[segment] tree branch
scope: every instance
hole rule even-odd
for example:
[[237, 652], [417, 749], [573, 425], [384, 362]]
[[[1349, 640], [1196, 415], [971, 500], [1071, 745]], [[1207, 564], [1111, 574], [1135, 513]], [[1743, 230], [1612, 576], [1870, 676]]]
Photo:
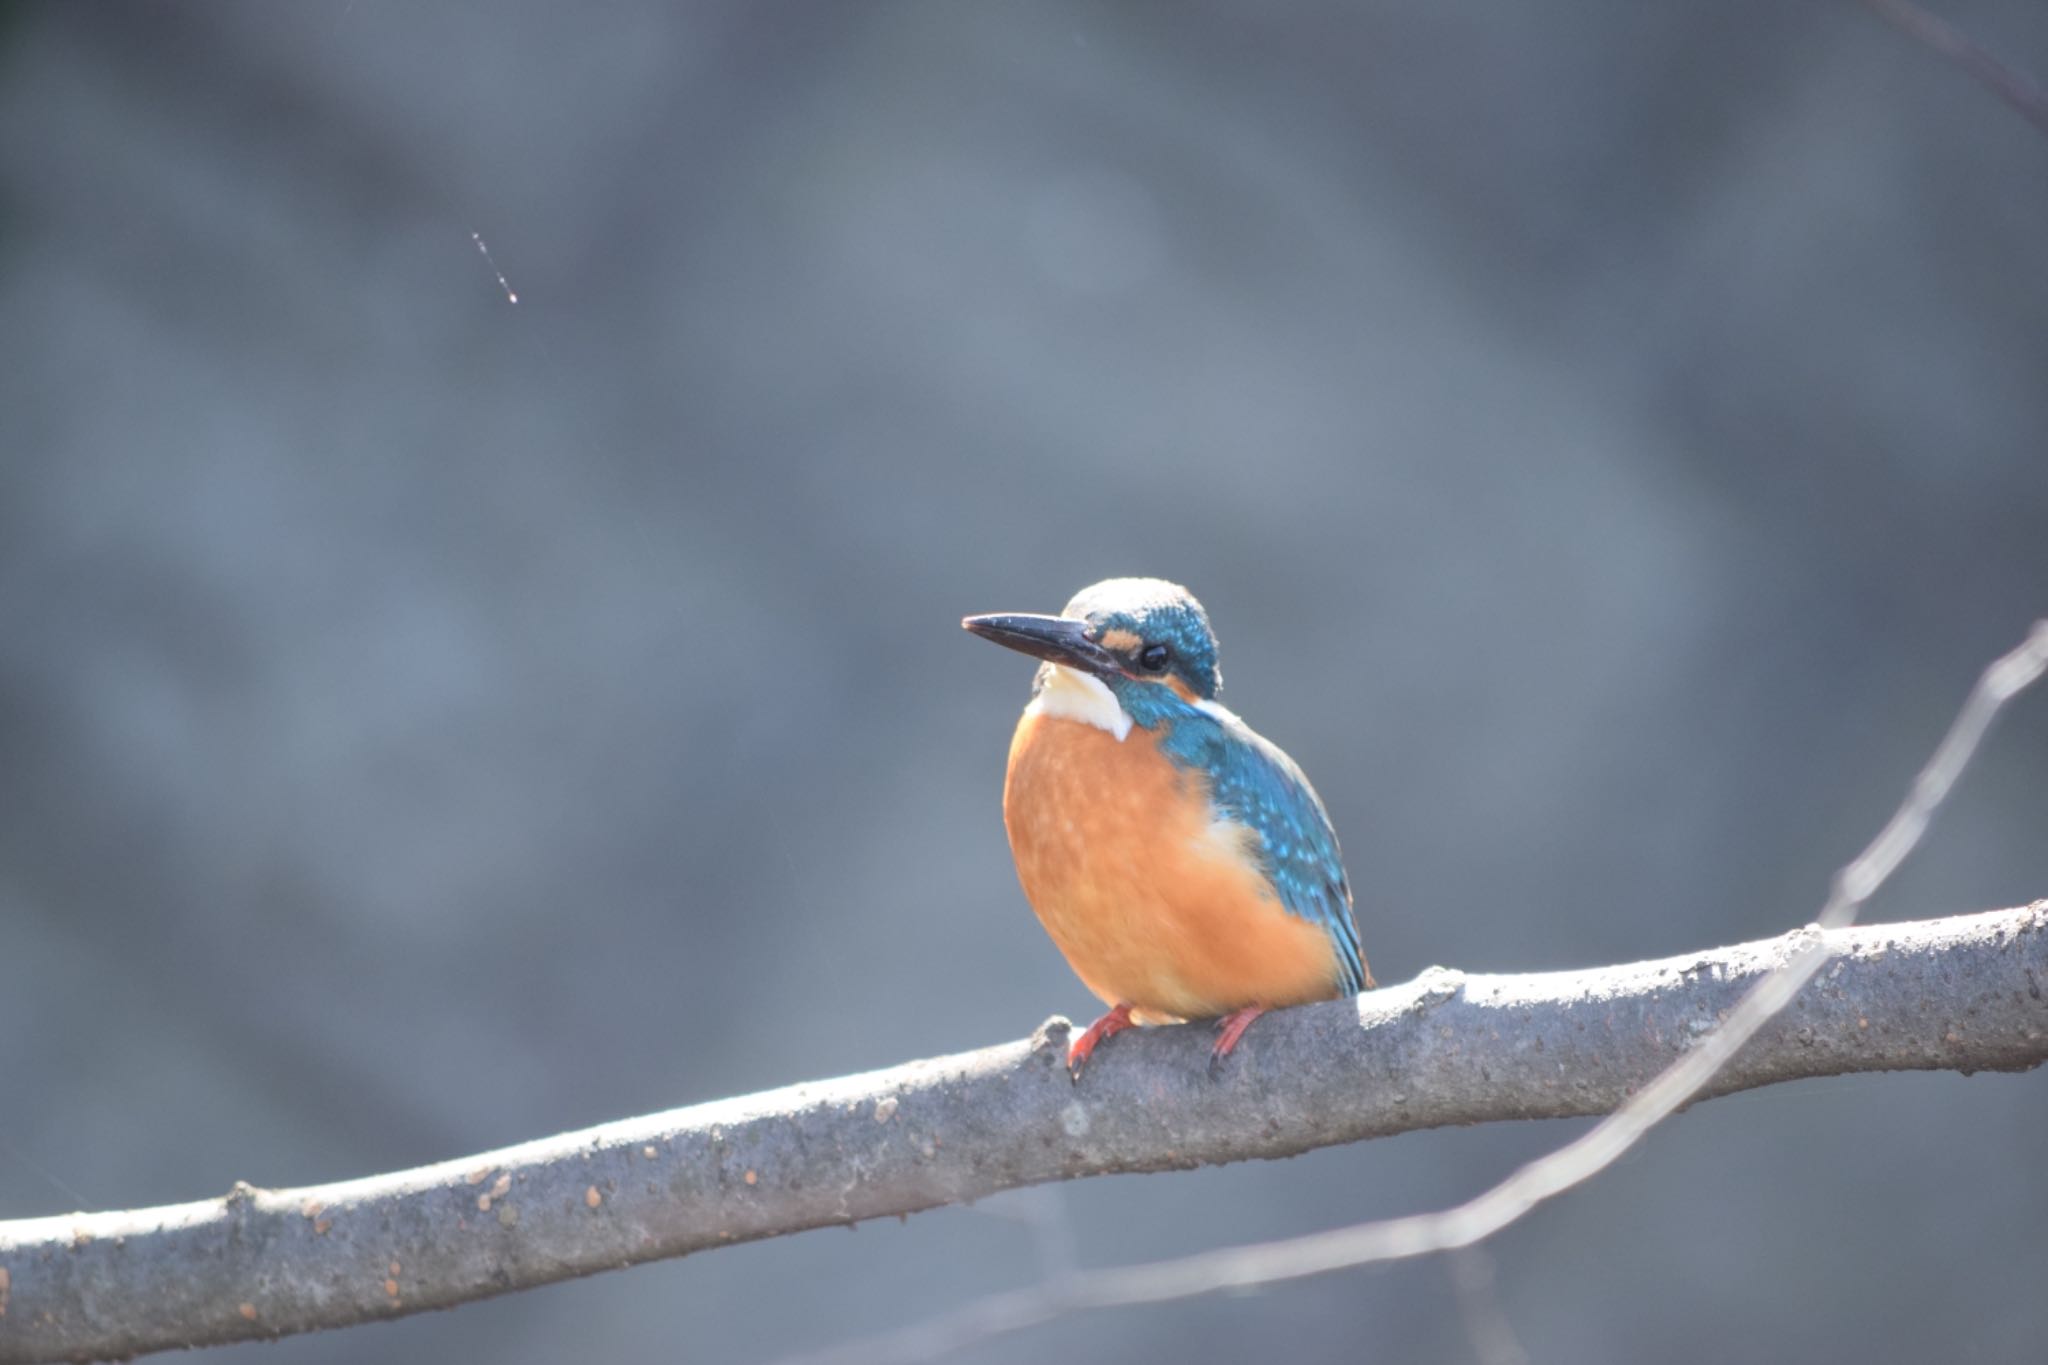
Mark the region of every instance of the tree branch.
[[1650, 963], [1538, 975], [1470, 975], [1444, 969], [1351, 1000], [1277, 1012], [1250, 1033], [1218, 1083], [1207, 1077], [1205, 1028], [1148, 1029], [1118, 1037], [1076, 1086], [1060, 1064], [1067, 1021], [1054, 1019], [1028, 1041], [623, 1121], [436, 1166], [299, 1190], [236, 1189], [224, 1198], [178, 1206], [0, 1222], [0, 1362], [119, 1357], [162, 1348], [258, 1338], [395, 1316], [727, 1243], [914, 1211], [1042, 1181], [1290, 1155], [1319, 1146], [1449, 1124], [1605, 1114], [1681, 1055], [1763, 974], [1821, 938], [1836, 957], [1705, 1089], [1712, 1096], [1809, 1076], [1898, 1069], [2023, 1070], [2048, 1060], [2048, 900], [2022, 909], [1851, 930], [1806, 929], [1775, 939]]

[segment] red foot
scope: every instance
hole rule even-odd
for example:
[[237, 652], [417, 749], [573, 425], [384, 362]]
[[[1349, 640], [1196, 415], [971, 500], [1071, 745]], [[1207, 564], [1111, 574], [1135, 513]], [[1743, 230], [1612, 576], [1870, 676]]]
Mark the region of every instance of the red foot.
[[1110, 1036], [1135, 1026], [1131, 1017], [1131, 1006], [1127, 1003], [1120, 1003], [1098, 1019], [1070, 1045], [1067, 1062], [1071, 1074], [1077, 1081], [1083, 1067], [1099, 1044]]
[[1224, 1058], [1231, 1053], [1253, 1021], [1268, 1011], [1269, 1006], [1254, 1004], [1235, 1011], [1218, 1020], [1216, 1025], [1219, 1035], [1212, 1049], [1208, 1069], [1212, 1077], [1218, 1074]]

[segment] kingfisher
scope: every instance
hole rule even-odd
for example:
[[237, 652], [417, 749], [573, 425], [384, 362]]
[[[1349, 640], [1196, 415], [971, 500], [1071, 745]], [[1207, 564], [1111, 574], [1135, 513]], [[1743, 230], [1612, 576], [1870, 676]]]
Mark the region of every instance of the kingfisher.
[[966, 631], [1042, 661], [1009, 750], [1003, 804], [1005, 824], [1022, 889], [1044, 927], [1082, 982], [1110, 1008], [1071, 1043], [1066, 1062], [1075, 1079], [1102, 1041], [1135, 1025], [1216, 1019], [1212, 1076], [1258, 1016], [1273, 1008], [1354, 994], [1374, 985], [1359, 940], [1339, 844], [1324, 806], [1298, 764], [1215, 699], [1221, 685], [1216, 638], [1202, 604], [1183, 586], [1155, 578], [1112, 578], [1082, 589], [1058, 615], [998, 614], [966, 617]]

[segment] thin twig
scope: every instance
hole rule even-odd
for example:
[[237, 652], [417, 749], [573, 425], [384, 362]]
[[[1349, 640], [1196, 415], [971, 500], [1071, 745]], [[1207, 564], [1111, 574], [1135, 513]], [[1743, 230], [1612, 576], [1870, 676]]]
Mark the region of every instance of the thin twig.
[[1865, 5], [1908, 36], [1956, 65], [2007, 103], [2039, 131], [2048, 135], [2048, 89], [1992, 54], [1951, 23], [1919, 7], [1913, 0], [1862, 0]]
[[1720, 1024], [1586, 1134], [1525, 1166], [1470, 1201], [1449, 1209], [1362, 1224], [1279, 1241], [1220, 1249], [1168, 1260], [1064, 1276], [1046, 1284], [988, 1297], [903, 1329], [802, 1358], [817, 1362], [923, 1361], [1072, 1312], [1174, 1300], [1473, 1246], [1514, 1222], [1538, 1205], [1603, 1171], [1668, 1116], [1709, 1090], [1717, 1076], [1800, 991], [1840, 947], [1827, 933], [1847, 925], [1920, 839], [2002, 706], [2048, 670], [2048, 620], [2037, 622], [2024, 643], [1986, 669], [1904, 800], [1867, 849], [1837, 874], [1815, 925], [1801, 934], [1785, 960], [1753, 985]]

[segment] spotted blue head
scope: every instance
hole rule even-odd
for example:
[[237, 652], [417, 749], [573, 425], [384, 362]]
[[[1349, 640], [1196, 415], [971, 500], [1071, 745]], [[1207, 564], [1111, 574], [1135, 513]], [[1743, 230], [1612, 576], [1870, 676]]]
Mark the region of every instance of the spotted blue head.
[[1115, 578], [1093, 584], [1077, 593], [1058, 616], [1006, 614], [966, 618], [962, 625], [983, 638], [1103, 680], [1139, 720], [1173, 697], [1184, 703], [1213, 700], [1221, 686], [1216, 639], [1202, 604], [1184, 587], [1156, 578]]

